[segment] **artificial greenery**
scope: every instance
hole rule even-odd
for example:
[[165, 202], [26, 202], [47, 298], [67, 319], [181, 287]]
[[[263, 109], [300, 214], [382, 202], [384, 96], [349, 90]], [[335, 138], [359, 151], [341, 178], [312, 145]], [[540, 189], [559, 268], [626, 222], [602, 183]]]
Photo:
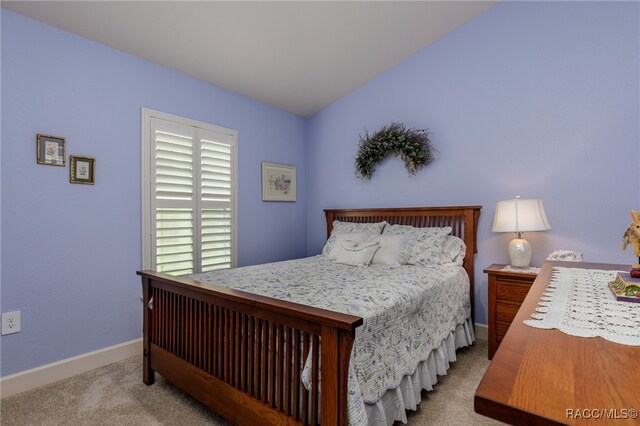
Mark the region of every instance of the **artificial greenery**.
[[426, 129], [408, 129], [401, 123], [394, 122], [381, 128], [371, 135], [365, 130], [364, 135], [360, 135], [359, 149], [355, 160], [356, 174], [364, 180], [369, 180], [378, 163], [390, 155], [400, 156], [405, 163], [407, 169], [412, 176], [419, 170], [435, 161], [437, 153], [431, 145]]

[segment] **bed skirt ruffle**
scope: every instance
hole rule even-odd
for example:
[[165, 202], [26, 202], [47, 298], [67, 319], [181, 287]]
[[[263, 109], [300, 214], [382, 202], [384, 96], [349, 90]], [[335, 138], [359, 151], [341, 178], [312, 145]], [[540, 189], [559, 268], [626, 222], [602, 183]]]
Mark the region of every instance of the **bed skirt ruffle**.
[[416, 410], [418, 405], [421, 401], [421, 389], [431, 391], [437, 382], [437, 377], [446, 375], [451, 362], [456, 361], [456, 349], [470, 345], [476, 340], [471, 319], [467, 319], [464, 323], [457, 326], [455, 331], [450, 333], [437, 348], [432, 351], [426, 360], [421, 362], [413, 374], [404, 376], [398, 388], [390, 389], [374, 404], [364, 403], [369, 426], [390, 426], [397, 420], [407, 423], [406, 410]]

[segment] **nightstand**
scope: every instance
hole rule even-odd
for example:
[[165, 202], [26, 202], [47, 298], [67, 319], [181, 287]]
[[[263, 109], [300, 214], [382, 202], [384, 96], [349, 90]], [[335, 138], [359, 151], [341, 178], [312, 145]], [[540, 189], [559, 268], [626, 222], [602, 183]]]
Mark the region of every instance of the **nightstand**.
[[532, 284], [537, 276], [536, 272], [522, 272], [502, 271], [506, 265], [494, 264], [485, 269], [484, 272], [488, 274], [488, 300], [489, 304], [488, 308], [489, 312], [488, 326], [489, 342], [489, 352], [488, 356], [491, 360], [494, 354], [503, 338], [526, 296]]

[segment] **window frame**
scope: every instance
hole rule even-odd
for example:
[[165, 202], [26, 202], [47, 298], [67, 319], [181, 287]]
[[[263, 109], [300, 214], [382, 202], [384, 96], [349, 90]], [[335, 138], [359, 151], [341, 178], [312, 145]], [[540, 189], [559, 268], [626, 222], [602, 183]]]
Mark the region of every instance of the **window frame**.
[[[231, 191], [231, 267], [235, 268], [238, 264], [238, 160], [237, 152], [238, 132], [235, 130], [179, 116], [142, 107], [141, 112], [141, 231], [142, 270], [152, 270], [154, 262], [153, 237], [152, 216], [155, 217], [155, 212], [151, 211], [153, 193], [152, 158], [152, 150], [151, 119], [155, 118], [172, 122], [182, 125], [190, 126], [226, 134], [232, 138], [231, 149], [232, 154], [231, 167], [232, 186]], [[197, 248], [197, 256], [199, 260], [202, 248], [201, 246]], [[200, 230], [200, 224], [198, 220], [194, 228]]]

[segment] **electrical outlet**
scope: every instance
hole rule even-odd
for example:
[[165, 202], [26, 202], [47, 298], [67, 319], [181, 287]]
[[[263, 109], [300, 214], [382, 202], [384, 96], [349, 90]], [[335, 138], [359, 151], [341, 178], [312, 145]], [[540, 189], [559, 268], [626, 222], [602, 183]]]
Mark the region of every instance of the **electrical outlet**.
[[16, 333], [20, 332], [20, 326], [21, 328], [20, 319], [20, 311], [15, 311], [2, 314], [2, 327], [1, 334], [4, 335]]

